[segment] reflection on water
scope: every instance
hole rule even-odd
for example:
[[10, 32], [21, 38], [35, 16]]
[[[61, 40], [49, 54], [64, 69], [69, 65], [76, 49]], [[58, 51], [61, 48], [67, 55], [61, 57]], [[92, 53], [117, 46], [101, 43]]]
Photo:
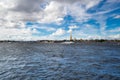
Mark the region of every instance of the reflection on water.
[[120, 80], [120, 46], [116, 44], [100, 43], [80, 43], [70, 44], [50, 43], [12, 43], [2, 42], [4, 43], [0, 43], [0, 80]]

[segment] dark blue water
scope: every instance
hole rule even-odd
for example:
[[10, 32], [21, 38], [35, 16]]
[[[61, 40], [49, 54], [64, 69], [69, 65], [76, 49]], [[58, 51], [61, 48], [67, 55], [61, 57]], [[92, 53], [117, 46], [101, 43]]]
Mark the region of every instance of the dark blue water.
[[0, 45], [0, 80], [120, 80], [120, 45], [117, 43], [77, 43], [71, 44], [51, 43], [25, 43], [5, 42], [1, 42]]

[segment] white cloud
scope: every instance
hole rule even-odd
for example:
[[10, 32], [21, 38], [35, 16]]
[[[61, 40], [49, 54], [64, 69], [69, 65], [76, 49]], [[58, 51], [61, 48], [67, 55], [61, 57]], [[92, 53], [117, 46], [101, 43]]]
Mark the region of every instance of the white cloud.
[[15, 2], [16, 4], [17, 2], [17, 0], [0, 0], [0, 10], [9, 9], [10, 9], [16, 6]]
[[73, 31], [75, 29], [80, 28], [78, 26], [74, 25], [72, 26], [67, 27], [70, 29], [67, 31], [69, 33]]
[[69, 26], [69, 29], [75, 29], [80, 28], [78, 26], [74, 25], [73, 26]]
[[[31, 8], [34, 8], [30, 6], [32, 5], [25, 5], [31, 3], [32, 1], [33, 7], [34, 5], [36, 6], [36, 1], [32, 0], [27, 0], [27, 1], [28, 2], [24, 2], [25, 0], [0, 0], [0, 16], [1, 14], [0, 19], [0, 40], [5, 40], [3, 39], [8, 40], [6, 39], [11, 40], [21, 40], [22, 38], [22, 40], [26, 39], [24, 40], [28, 39], [30, 40], [32, 36], [33, 38], [32, 34], [37, 33], [37, 30], [36, 29], [24, 28], [26, 27], [25, 23], [26, 25], [26, 21], [36, 21], [40, 18], [42, 18], [38, 16], [40, 16], [40, 12], [39, 11], [37, 12], [36, 9], [37, 8], [39, 7], [35, 7], [34, 7], [36, 12], [36, 13], [30, 13], [29, 14], [30, 10], [33, 10], [32, 12], [34, 12], [34, 11], [35, 10]], [[23, 11], [23, 10], [27, 11], [28, 10], [29, 7], [29, 9], [28, 13]], [[22, 1], [24, 1], [21, 3], [18, 2]], [[23, 6], [20, 4], [24, 4], [24, 6]], [[37, 4], [39, 4], [38, 2]], [[19, 4], [19, 8], [18, 6]], [[22, 12], [21, 10], [22, 8]], [[26, 8], [27, 10], [25, 10]], [[35, 4], [34, 3], [35, 1]]]
[[44, 26], [34, 25], [30, 25], [29, 28], [32, 29], [39, 29], [49, 31], [49, 32], [54, 31], [57, 29], [53, 27]]
[[46, 27], [44, 26], [42, 27], [42, 26], [38, 28], [41, 29], [48, 31], [55, 31], [56, 29], [52, 27]]
[[118, 0], [107, 0], [103, 3], [105, 4], [101, 6], [100, 10], [106, 11], [107, 10], [116, 9], [114, 8], [119, 8], [120, 1]]
[[116, 39], [120, 40], [120, 34], [115, 34], [117, 35], [110, 35], [109, 34], [108, 39]]
[[65, 30], [64, 30], [60, 28], [55, 31], [57, 32], [52, 33], [51, 36], [60, 36], [65, 34]]
[[117, 15], [113, 18], [120, 19], [120, 15]]
[[119, 32], [120, 32], [120, 27], [117, 27], [117, 28], [110, 30], [107, 31], [110, 32], [114, 32], [112, 33]]
[[86, 6], [87, 10], [88, 9], [96, 5], [101, 1], [99, 0], [95, 0], [93, 1], [86, 1], [88, 2]]
[[[15, 39], [15, 40], [18, 39], [19, 40], [20, 39], [21, 40], [21, 39], [26, 39], [27, 37], [30, 37], [32, 35], [32, 31], [30, 29], [17, 29], [17, 28], [1, 28], [1, 31], [0, 31], [0, 39], [3, 40], [5, 39], [5, 40], [14, 40]], [[20, 38], [22, 38], [20, 39]]]
[[[81, 0], [54, 0], [50, 1], [50, 2], [43, 11], [44, 15], [44, 17], [39, 21], [41, 22], [45, 22], [43, 23], [48, 22], [46, 23], [53, 22], [60, 23], [63, 19], [64, 16], [68, 14], [74, 17], [75, 17], [78, 22], [83, 22], [89, 19], [90, 17], [91, 19], [91, 14], [90, 16], [87, 12], [86, 14], [86, 10], [96, 5], [101, 1], [99, 0], [92, 0], [94, 1], [84, 0], [85, 1]], [[85, 7], [82, 6], [84, 5]]]
[[46, 7], [43, 11], [43, 15], [44, 14], [42, 19], [39, 21], [45, 23], [50, 23], [54, 22], [58, 23], [64, 19], [62, 19], [64, 16], [65, 15], [63, 9], [64, 11], [64, 6], [61, 4], [55, 1], [51, 1]]
[[[33, 36], [36, 40], [37, 39], [39, 38], [35, 38], [32, 34], [36, 33], [40, 33], [37, 29], [37, 28], [51, 32], [55, 31], [55, 32], [51, 34], [53, 36], [49, 38], [55, 38], [55, 36], [60, 36], [65, 34], [66, 32], [65, 30], [61, 28], [56, 28], [45, 26], [40, 26], [28, 28], [26, 28], [26, 25], [25, 25], [27, 21], [34, 22], [43, 23], [41, 24], [52, 23], [57, 23], [59, 26], [64, 19], [63, 18], [67, 15], [71, 15], [77, 22], [81, 23], [86, 21], [92, 18], [96, 19], [100, 24], [101, 26], [101, 32], [102, 34], [106, 34], [106, 30], [105, 32], [106, 26], [106, 22], [107, 16], [103, 16], [103, 14], [105, 14], [117, 9], [119, 8], [112, 8], [111, 5], [113, 6], [115, 4], [113, 2], [117, 3], [118, 0], [105, 1], [107, 2], [104, 4], [109, 3], [108, 5], [105, 5], [99, 9], [103, 12], [99, 12], [95, 14], [91, 14], [87, 13], [87, 10], [93, 7], [98, 4], [101, 0], [63, 0], [0, 0], [0, 31], [0, 39], [34, 39], [32, 38]], [[69, 30], [67, 32], [70, 32], [78, 28], [78, 26], [69, 26]], [[89, 29], [92, 31], [97, 31], [97, 30], [90, 27]], [[109, 32], [115, 32], [120, 30], [112, 30]], [[120, 18], [119, 14], [118, 16], [115, 16], [115, 18]], [[88, 30], [84, 28], [83, 28], [83, 30]], [[106, 10], [102, 10], [101, 8], [105, 9]], [[40, 7], [44, 5], [44, 9], [43, 7]], [[50, 36], [50, 35], [47, 35], [47, 37]], [[40, 37], [43, 38], [44, 40], [44, 37]], [[111, 4], [112, 2], [113, 4]]]
[[[0, 7], [1, 12], [0, 10], [0, 15], [3, 15], [0, 17], [0, 21], [2, 19], [4, 19], [4, 21], [8, 21], [11, 22], [11, 21], [15, 22], [14, 24], [16, 24], [16, 22], [20, 21], [26, 22], [27, 21], [31, 21], [35, 22], [34, 21], [38, 22], [47, 23], [55, 22], [59, 24], [60, 24], [60, 23], [63, 19], [63, 17], [67, 14], [69, 13], [65, 13], [68, 11], [66, 10], [70, 11], [70, 13], [71, 15], [77, 17], [75, 18], [80, 18], [77, 20], [82, 21], [87, 20], [89, 15], [85, 12], [85, 8], [84, 10], [81, 5], [89, 6], [89, 8], [95, 5], [100, 1], [98, 0], [99, 1], [94, 0], [93, 2], [86, 0], [85, 1], [79, 0], [74, 1], [72, 0], [64, 0], [66, 1], [62, 0], [63, 1], [57, 0], [52, 0], [52, 1], [50, 0], [48, 4], [47, 5], [46, 0], [35, 0], [37, 1], [31, 0], [3, 0], [5, 1], [1, 0], [0, 0], [0, 4], [1, 8]], [[46, 3], [46, 7], [44, 8], [43, 8], [39, 6], [43, 4], [44, 3]], [[79, 5], [77, 5], [77, 2], [79, 2]], [[71, 3], [74, 3], [72, 6]], [[88, 4], [91, 3], [90, 5]]]

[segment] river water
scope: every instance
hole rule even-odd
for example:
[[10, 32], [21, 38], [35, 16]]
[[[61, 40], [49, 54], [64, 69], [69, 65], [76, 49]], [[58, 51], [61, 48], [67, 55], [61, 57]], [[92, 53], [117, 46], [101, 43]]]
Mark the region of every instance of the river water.
[[120, 80], [120, 45], [117, 43], [96, 43], [85, 43], [87, 42], [69, 44], [55, 43], [46, 43], [26, 42], [0, 42], [0, 80]]

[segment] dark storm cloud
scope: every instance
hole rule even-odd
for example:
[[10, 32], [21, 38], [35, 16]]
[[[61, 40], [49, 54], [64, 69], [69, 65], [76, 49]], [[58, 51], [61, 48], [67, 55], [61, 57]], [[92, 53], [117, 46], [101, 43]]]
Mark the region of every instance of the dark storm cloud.
[[80, 2], [82, 0], [50, 0], [53, 1], [62, 2], [67, 3], [71, 3]]
[[[88, 3], [92, 1], [90, 0], [50, 0], [52, 1], [56, 1], [62, 3], [72, 4], [75, 3], [80, 2], [81, 4], [86, 3]], [[91, 0], [94, 1], [100, 1], [98, 0]]]
[[11, 9], [14, 11], [28, 13], [39, 12], [41, 10], [40, 5], [41, 4], [46, 0], [18, 0], [18, 2], [15, 8]]

